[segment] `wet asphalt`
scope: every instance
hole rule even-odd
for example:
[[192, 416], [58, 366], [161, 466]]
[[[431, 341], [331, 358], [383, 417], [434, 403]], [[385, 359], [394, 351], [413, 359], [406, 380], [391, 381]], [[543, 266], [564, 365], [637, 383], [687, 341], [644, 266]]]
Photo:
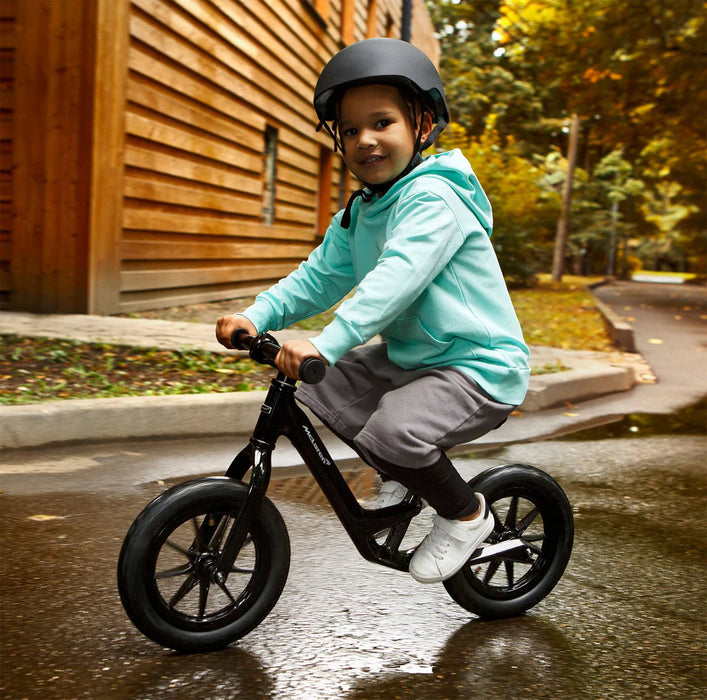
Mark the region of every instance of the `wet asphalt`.
[[[4, 499], [2, 541], [2, 693], [5, 698], [76, 697], [155, 698], [470, 698], [695, 698], [704, 697], [705, 627], [705, 438], [699, 434], [637, 435], [628, 431], [623, 436], [541, 442], [514, 446], [456, 462], [466, 476], [493, 464], [521, 461], [540, 464], [561, 482], [573, 504], [576, 528], [575, 548], [567, 572], [551, 595], [521, 618], [482, 623], [453, 602], [441, 585], [422, 586], [404, 574], [373, 565], [359, 558], [328, 505], [324, 504], [309, 475], [276, 478], [270, 494], [287, 523], [292, 543], [292, 563], [288, 583], [274, 611], [258, 628], [228, 650], [204, 655], [180, 655], [158, 647], [133, 628], [121, 608], [115, 585], [115, 565], [122, 538], [138, 508], [165, 487], [156, 483], [110, 492], [9, 496]], [[365, 498], [372, 485], [369, 474], [353, 472], [351, 485]], [[429, 526], [430, 512], [422, 511], [411, 532], [421, 536]]]

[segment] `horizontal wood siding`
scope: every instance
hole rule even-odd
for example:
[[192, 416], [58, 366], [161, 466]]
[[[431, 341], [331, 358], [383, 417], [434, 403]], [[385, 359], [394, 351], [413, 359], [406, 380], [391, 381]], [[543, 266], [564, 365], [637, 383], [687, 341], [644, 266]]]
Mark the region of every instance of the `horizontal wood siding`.
[[[304, 40], [313, 21], [308, 16], [298, 22], [291, 3], [258, 3], [229, 0], [131, 0], [129, 70], [127, 91], [123, 233], [121, 242], [120, 311], [246, 295], [271, 283], [295, 268], [315, 245], [318, 139], [313, 136], [313, 115], [308, 95], [327, 54], [334, 46]], [[277, 152], [273, 224], [263, 219], [265, 126], [277, 128]]]
[[315, 133], [316, 120], [311, 100], [318, 74], [330, 57], [343, 47], [342, 30], [354, 41], [373, 35], [400, 35], [401, 0], [90, 0], [2, 0], [0, 14], [0, 299], [17, 309], [111, 313], [246, 296], [263, 289], [295, 268], [320, 240], [328, 220], [344, 205], [354, 185], [337, 155], [327, 156], [333, 145], [325, 132]]
[[[123, 235], [121, 240], [120, 311], [127, 311], [163, 305], [243, 295], [268, 285], [297, 266], [319, 240], [320, 147], [331, 147], [325, 135], [314, 133], [315, 117], [311, 102], [313, 88], [323, 65], [341, 46], [344, 0], [330, 0], [325, 21], [304, 0], [272, 0], [268, 3], [233, 0], [131, 0], [129, 70], [127, 90]], [[263, 219], [266, 182], [264, 149], [266, 127], [278, 129], [272, 224]], [[352, 188], [337, 156], [331, 171], [331, 195], [325, 218], [333, 216]], [[352, 2], [354, 39], [366, 38], [369, 26], [369, 0]], [[374, 2], [378, 16], [374, 24], [382, 29], [392, 21], [399, 23], [398, 0]]]

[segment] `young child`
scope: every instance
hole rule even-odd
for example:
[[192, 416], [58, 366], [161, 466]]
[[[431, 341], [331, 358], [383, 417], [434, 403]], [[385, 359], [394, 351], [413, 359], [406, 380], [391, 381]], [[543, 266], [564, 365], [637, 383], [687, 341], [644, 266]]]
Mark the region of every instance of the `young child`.
[[[368, 39], [342, 49], [322, 70], [313, 99], [320, 124], [330, 133], [348, 168], [364, 185], [333, 220], [321, 245], [295, 271], [262, 294], [244, 312], [218, 319], [216, 332], [219, 342], [230, 348], [230, 333], [241, 326], [252, 334], [283, 328], [331, 307], [355, 288], [356, 292], [337, 309], [334, 320], [315, 338], [285, 342], [275, 362], [286, 375], [297, 379], [300, 362], [308, 356], [322, 357], [330, 366], [321, 385], [301, 385], [296, 397], [384, 476], [378, 507], [400, 503], [408, 489], [425, 499], [437, 512], [432, 529], [410, 560], [410, 574], [421, 583], [441, 582], [454, 575], [494, 529], [493, 517], [480, 494], [475, 494], [445, 455], [445, 449], [477, 438], [500, 425], [525, 396], [529, 375], [528, 352], [489, 238], [492, 226], [491, 207], [466, 158], [458, 151], [420, 157], [449, 121], [442, 82], [433, 63], [413, 45], [394, 39]], [[384, 343], [364, 345], [379, 333]]]

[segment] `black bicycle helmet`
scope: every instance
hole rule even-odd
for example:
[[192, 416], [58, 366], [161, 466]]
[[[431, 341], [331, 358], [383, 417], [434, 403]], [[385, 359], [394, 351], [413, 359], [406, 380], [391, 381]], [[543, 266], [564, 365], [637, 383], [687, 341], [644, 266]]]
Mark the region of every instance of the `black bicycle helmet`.
[[433, 128], [429, 136], [419, 147], [420, 152], [429, 147], [450, 121], [442, 82], [434, 63], [419, 49], [405, 41], [389, 38], [374, 38], [360, 41], [348, 46], [332, 57], [320, 74], [314, 93], [314, 105], [319, 121], [318, 130], [324, 127], [333, 135], [336, 144], [336, 135], [327, 122], [335, 122], [338, 101], [345, 90], [356, 85], [377, 83], [394, 85], [408, 88], [420, 98], [433, 115]]

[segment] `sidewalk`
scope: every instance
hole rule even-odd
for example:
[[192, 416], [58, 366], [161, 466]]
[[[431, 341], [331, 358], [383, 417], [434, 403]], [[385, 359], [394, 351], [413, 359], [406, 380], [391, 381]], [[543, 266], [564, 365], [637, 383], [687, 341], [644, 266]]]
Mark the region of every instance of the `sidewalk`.
[[[205, 394], [55, 401], [36, 404], [0, 407], [0, 448], [30, 447], [60, 442], [103, 441], [139, 438], [228, 434], [248, 434], [252, 429], [264, 396], [264, 391], [223, 394]], [[51, 337], [164, 349], [201, 348], [220, 353], [231, 353], [215, 341], [213, 324], [81, 315], [42, 315], [19, 312], [0, 312], [0, 334], [14, 334], [32, 337]], [[638, 355], [620, 352], [602, 353], [531, 347], [531, 366], [540, 368], [560, 362], [568, 371], [531, 376], [529, 391], [520, 412], [533, 413], [599, 396], [628, 390], [637, 383], [650, 380], [650, 370]], [[311, 332], [289, 330], [275, 334], [280, 341], [311, 336]]]

